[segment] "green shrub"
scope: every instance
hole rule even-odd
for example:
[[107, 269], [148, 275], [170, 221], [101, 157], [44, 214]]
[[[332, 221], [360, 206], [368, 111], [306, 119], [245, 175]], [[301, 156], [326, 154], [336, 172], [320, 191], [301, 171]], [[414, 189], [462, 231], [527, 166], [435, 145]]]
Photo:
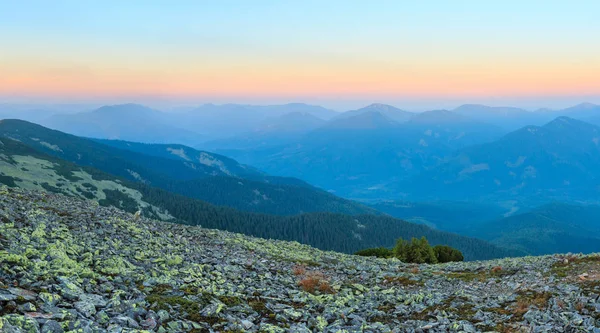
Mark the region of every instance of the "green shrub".
[[383, 258], [389, 258], [393, 256], [393, 251], [390, 249], [384, 247], [380, 247], [378, 248], [372, 248], [361, 250], [355, 253], [356, 255]]
[[433, 249], [436, 255], [437, 261], [440, 263], [450, 262], [463, 261], [464, 259], [463, 254], [458, 250], [448, 246], [444, 245], [436, 245]]
[[431, 264], [455, 261], [464, 261], [462, 253], [458, 250], [445, 245], [438, 245], [434, 247], [430, 246], [426, 238], [422, 236], [420, 239], [412, 238], [410, 242], [401, 238], [396, 241], [395, 247], [391, 250], [383, 247], [366, 249], [356, 252], [357, 255], [366, 256], [371, 256], [383, 258], [389, 258], [394, 257], [404, 262], [411, 263], [427, 263]]

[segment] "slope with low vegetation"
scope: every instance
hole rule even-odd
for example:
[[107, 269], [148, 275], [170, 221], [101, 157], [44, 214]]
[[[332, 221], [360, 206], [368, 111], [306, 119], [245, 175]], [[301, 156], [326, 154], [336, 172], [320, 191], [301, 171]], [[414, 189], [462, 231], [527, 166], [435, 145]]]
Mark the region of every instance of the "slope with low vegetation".
[[298, 243], [259, 239], [232, 233], [150, 220], [112, 208], [105, 208], [73, 197], [0, 187], [0, 329], [4, 332], [225, 332], [422, 332], [524, 332], [537, 331], [560, 332], [595, 332], [599, 330], [600, 256], [559, 256], [531, 257], [475, 262], [456, 262], [444, 264], [406, 264], [396, 259], [369, 258], [322, 251]]

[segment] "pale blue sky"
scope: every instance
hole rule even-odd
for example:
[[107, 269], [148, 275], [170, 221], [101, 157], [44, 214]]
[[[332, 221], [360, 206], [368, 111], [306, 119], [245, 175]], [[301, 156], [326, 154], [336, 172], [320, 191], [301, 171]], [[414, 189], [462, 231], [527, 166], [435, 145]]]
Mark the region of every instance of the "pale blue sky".
[[[585, 98], [598, 100], [600, 84], [593, 82], [594, 73], [600, 75], [600, 1], [211, 1], [0, 1], [0, 41], [2, 46], [0, 71], [8, 72], [4, 80], [0, 78], [0, 95], [72, 98], [69, 87], [77, 87], [77, 97], [110, 98], [117, 93], [106, 86], [118, 87], [124, 96], [139, 96], [187, 100], [240, 101], [319, 101], [344, 104], [355, 100], [404, 101], [421, 104], [452, 100], [528, 101], [542, 105]], [[49, 74], [62, 85], [60, 89], [52, 86]], [[164, 81], [187, 82], [165, 86]], [[310, 79], [321, 83], [312, 88]], [[213, 90], [207, 77], [215, 82]], [[518, 80], [521, 71], [525, 81]], [[564, 88], [557, 84], [564, 80]], [[552, 86], [543, 87], [552, 80]]]

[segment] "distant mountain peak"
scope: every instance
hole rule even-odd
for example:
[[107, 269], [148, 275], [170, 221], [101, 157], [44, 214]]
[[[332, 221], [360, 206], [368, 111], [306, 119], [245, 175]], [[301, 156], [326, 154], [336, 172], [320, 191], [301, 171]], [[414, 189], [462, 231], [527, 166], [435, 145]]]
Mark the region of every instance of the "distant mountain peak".
[[373, 103], [363, 108], [365, 110], [372, 110], [370, 109], [386, 111], [397, 110], [401, 110], [393, 106], [387, 104], [377, 103]]
[[486, 105], [480, 104], [464, 104], [460, 106], [455, 109], [462, 109], [479, 108], [491, 108], [491, 107]]
[[559, 116], [545, 125], [543, 126], [546, 128], [553, 128], [569, 126], [573, 127], [574, 126], [594, 126], [590, 124], [567, 116]]
[[345, 118], [337, 119], [328, 123], [325, 127], [341, 129], [365, 129], [388, 128], [394, 127], [399, 125], [398, 123], [388, 117], [378, 110], [369, 110]]
[[600, 106], [592, 103], [586, 102], [579, 104], [573, 107], [573, 108], [584, 109], [591, 109], [600, 108]]
[[434, 110], [430, 111], [427, 111], [417, 114], [412, 118], [410, 122], [415, 123], [437, 123], [435, 124], [450, 123], [463, 122], [470, 119], [466, 117], [454, 112], [447, 110]]
[[504, 115], [518, 114], [522, 113], [527, 112], [526, 110], [514, 107], [502, 106], [490, 106], [479, 104], [464, 104], [454, 109], [453, 112], [460, 113], [471, 116], [476, 115], [480, 115], [484, 113]]
[[104, 113], [121, 112], [155, 112], [155, 110], [140, 104], [131, 103], [121, 104], [103, 106], [91, 112], [98, 114]]

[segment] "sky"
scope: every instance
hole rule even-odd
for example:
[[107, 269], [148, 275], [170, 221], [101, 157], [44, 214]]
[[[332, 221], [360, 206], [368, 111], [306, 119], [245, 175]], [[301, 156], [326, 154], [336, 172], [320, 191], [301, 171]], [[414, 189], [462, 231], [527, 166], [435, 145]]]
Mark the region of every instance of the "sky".
[[286, 1], [219, 0], [137, 1], [60, 1], [0, 0], [0, 101], [53, 102], [87, 102], [120, 101], [185, 104], [202, 102], [261, 103], [305, 102], [343, 109], [375, 102], [385, 102], [411, 109], [442, 107], [474, 102], [495, 105], [513, 105], [527, 107], [561, 107], [585, 101], [600, 103], [600, 1], [526, 1], [399, 1], [306, 0]]

